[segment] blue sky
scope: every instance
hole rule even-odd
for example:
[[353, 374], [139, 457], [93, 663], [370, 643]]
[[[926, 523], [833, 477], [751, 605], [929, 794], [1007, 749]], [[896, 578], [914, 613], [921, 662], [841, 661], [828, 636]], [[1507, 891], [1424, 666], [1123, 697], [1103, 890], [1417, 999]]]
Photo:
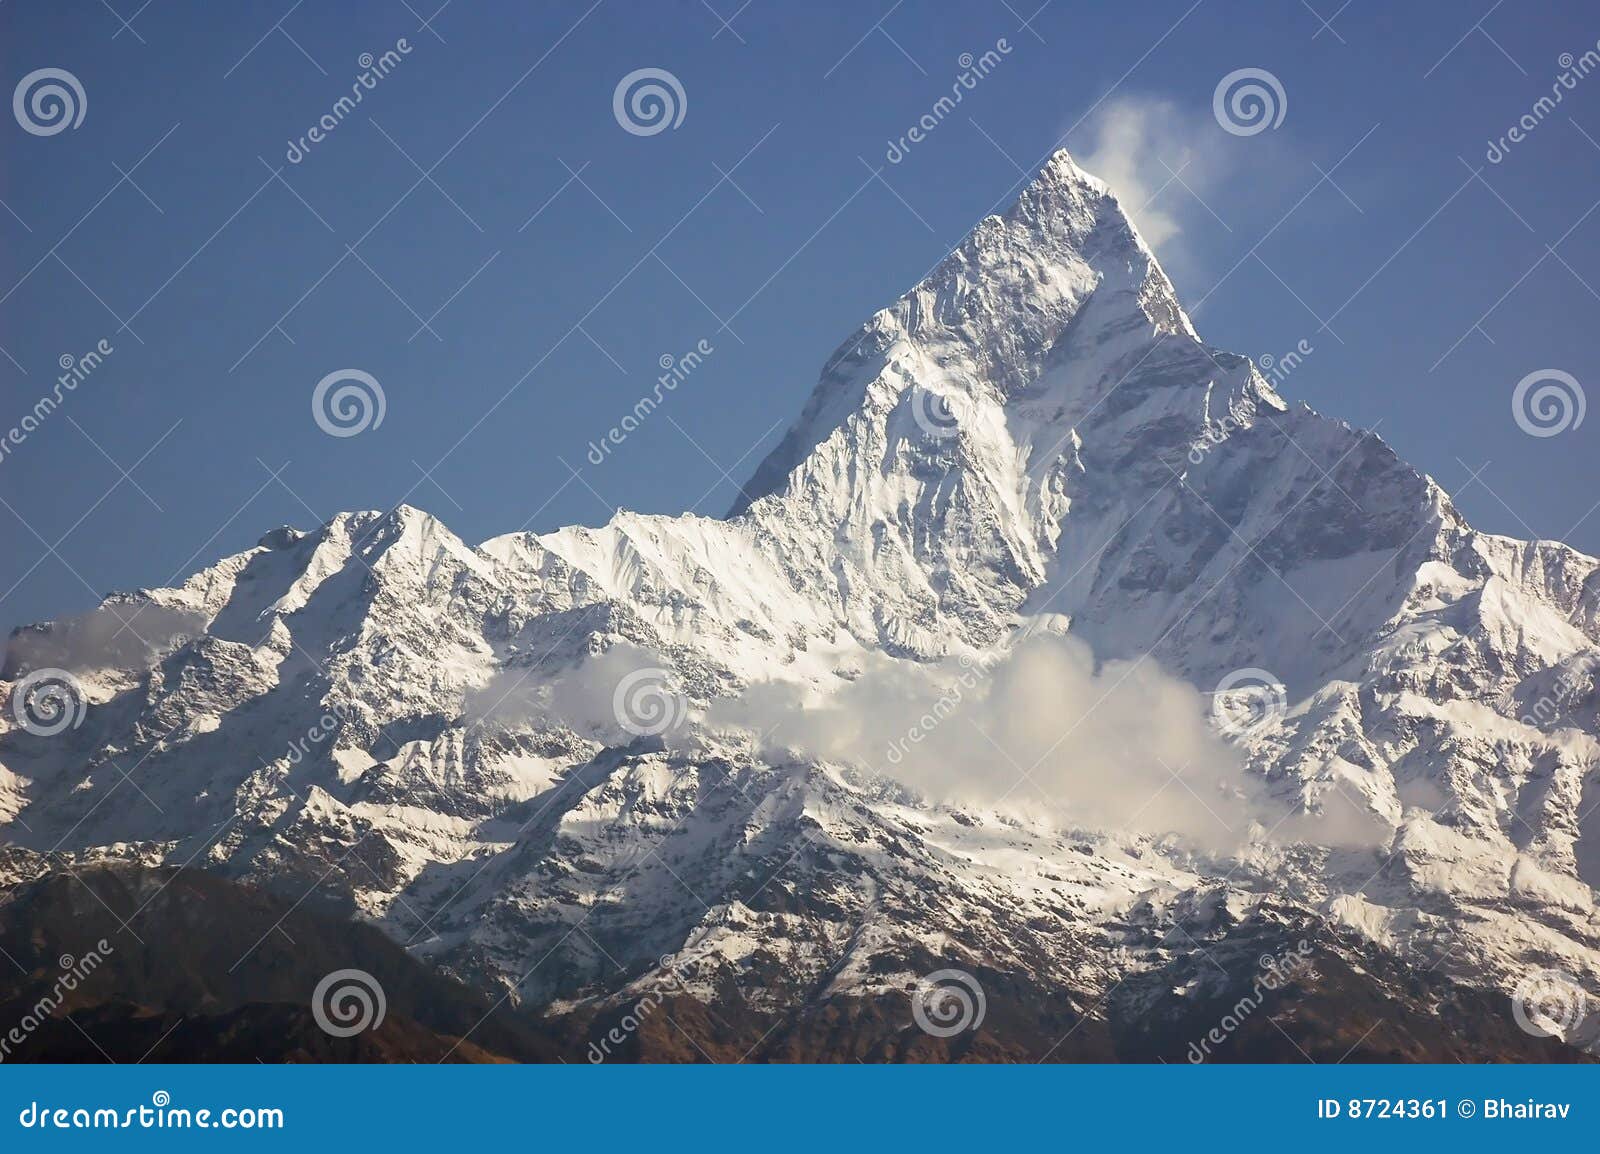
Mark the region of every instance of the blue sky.
[[[1380, 434], [1454, 493], [1480, 527], [1600, 550], [1598, 417], [1550, 438], [1526, 435], [1512, 418], [1512, 389], [1531, 372], [1558, 369], [1593, 391], [1600, 362], [1600, 74], [1583, 78], [1493, 164], [1485, 154], [1600, 36], [1600, 13], [1585, 3], [1274, 3], [1008, 4], [581, 0], [531, 4], [382, 0], [369, 3], [216, 5], [190, 0], [11, 0], [0, 7], [0, 58], [8, 91], [44, 67], [69, 71], [85, 94], [82, 123], [45, 136], [0, 119], [0, 433], [52, 391], [61, 361], [107, 343], [113, 352], [0, 462], [0, 628], [85, 609], [107, 591], [168, 583], [288, 522], [306, 528], [340, 510], [419, 504], [471, 542], [506, 531], [605, 521], [613, 508], [718, 513], [803, 403], [825, 358], [863, 319], [907, 289], [1060, 143], [1112, 170], [1209, 342], [1257, 357], [1313, 347], [1280, 391]], [[312, 391], [327, 374], [353, 367], [381, 384], [384, 421], [350, 438], [327, 436], [312, 418]], [[1241, 67], [1270, 71], [1285, 93], [1282, 123], [1249, 137], [1225, 133], [1212, 112], [1218, 81]], [[650, 136], [625, 132], [612, 111], [618, 81], [643, 67], [670, 71], [684, 91], [681, 123]], [[596, 466], [587, 451], [655, 382], [660, 358], [713, 348], [665, 409]], [[1004, 41], [1009, 51], [898, 164], [885, 154], [980, 55]], [[296, 164], [285, 154], [359, 80], [363, 52], [380, 56], [404, 38], [408, 49]]]

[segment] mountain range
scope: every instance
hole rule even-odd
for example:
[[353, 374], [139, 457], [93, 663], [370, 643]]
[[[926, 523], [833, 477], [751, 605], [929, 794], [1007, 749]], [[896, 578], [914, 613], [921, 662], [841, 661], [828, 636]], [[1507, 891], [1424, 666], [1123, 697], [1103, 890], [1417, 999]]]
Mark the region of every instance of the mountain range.
[[[1373, 434], [1284, 401], [1256, 363], [1204, 343], [1115, 193], [1059, 151], [1005, 213], [987, 218], [919, 285], [861, 325], [828, 359], [806, 407], [723, 518], [619, 513], [607, 524], [465, 542], [418, 508], [348, 513], [305, 531], [284, 526], [172, 587], [111, 595], [92, 613], [14, 632], [0, 674], [0, 883], [13, 906], [86, 871], [203, 871], [236, 895], [215, 909], [272, 900], [295, 914], [367, 923], [428, 970], [537, 1025], [539, 1043], [505, 1042], [503, 1054], [580, 1059], [614, 1030], [617, 1056], [637, 1059], [1470, 1060], [1580, 1057], [1600, 1047], [1600, 694], [1600, 563], [1564, 545], [1477, 532], [1440, 487]], [[1242, 1017], [1236, 1009], [1289, 952], [1307, 959]], [[134, 934], [162, 902], [116, 906], [108, 932]], [[163, 990], [106, 994], [187, 1014]], [[624, 1031], [615, 1024], [644, 1004], [668, 1009]], [[423, 1034], [472, 1039], [456, 1016]]]

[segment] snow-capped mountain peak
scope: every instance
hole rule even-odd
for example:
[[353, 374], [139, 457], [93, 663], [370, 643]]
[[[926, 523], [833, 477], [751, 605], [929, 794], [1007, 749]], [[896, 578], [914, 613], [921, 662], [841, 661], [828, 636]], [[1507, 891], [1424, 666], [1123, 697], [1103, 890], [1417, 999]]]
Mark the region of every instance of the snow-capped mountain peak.
[[[411, 948], [537, 1005], [603, 999], [667, 952], [698, 996], [739, 995], [764, 1013], [907, 986], [921, 963], [953, 956], [1057, 990], [1085, 1010], [1126, 977], [1171, 963], [1174, 927], [1206, 941], [1281, 904], [1390, 956], [1482, 986], [1513, 988], [1529, 968], [1557, 964], [1590, 991], [1600, 990], [1594, 812], [1600, 585], [1595, 561], [1563, 546], [1483, 536], [1466, 525], [1437, 486], [1372, 435], [1283, 402], [1248, 359], [1205, 346], [1115, 194], [1059, 151], [1005, 213], [987, 218], [916, 287], [876, 314], [831, 355], [804, 410], [724, 519], [618, 514], [607, 526], [501, 536], [473, 548], [420, 510], [344, 514], [307, 533], [281, 527], [174, 588], [117, 596], [84, 618], [18, 631], [6, 657], [7, 679], [50, 666], [70, 671], [89, 704], [79, 726], [45, 736], [0, 720], [0, 822], [27, 851], [202, 864], [288, 889], [323, 882]], [[1211, 700], [1244, 674], [1270, 692], [1264, 717], [1225, 735], [1298, 830], [1290, 841], [1246, 832], [1222, 861], [1127, 829], [1072, 829], [1070, 821], [941, 802], [803, 749], [783, 755], [705, 723], [718, 705], [781, 690], [814, 707], [883, 663], [990, 662], [1038, 629], [1084, 640], [1099, 660], [1162, 668]], [[642, 673], [654, 723], [620, 712]], [[44, 868], [25, 852], [13, 870]]]

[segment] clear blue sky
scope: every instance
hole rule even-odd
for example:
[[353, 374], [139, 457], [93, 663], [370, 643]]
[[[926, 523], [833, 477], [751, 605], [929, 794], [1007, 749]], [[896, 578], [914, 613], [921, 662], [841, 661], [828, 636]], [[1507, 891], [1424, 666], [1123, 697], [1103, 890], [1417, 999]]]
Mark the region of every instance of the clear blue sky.
[[[613, 507], [718, 513], [804, 401], [827, 354], [871, 313], [904, 291], [1057, 145], [1124, 159], [1161, 253], [1209, 342], [1253, 356], [1315, 346], [1281, 391], [1382, 435], [1451, 490], [1482, 528], [1600, 547], [1600, 457], [1600, 416], [1548, 440], [1526, 436], [1511, 419], [1511, 389], [1532, 370], [1557, 368], [1600, 388], [1600, 210], [1600, 82], [1585, 78], [1496, 165], [1484, 154], [1600, 35], [1593, 3], [1288, 3], [991, 4], [705, 0], [449, 4], [423, 27], [440, 0], [244, 5], [175, 0], [8, 0], [0, 8], [4, 92], [41, 67], [70, 71], [88, 97], [81, 125], [42, 137], [0, 117], [0, 432], [52, 389], [59, 359], [107, 340], [115, 350], [0, 466], [0, 627], [81, 611], [107, 590], [157, 585], [251, 544], [268, 528], [406, 500], [434, 512], [471, 542], [514, 529], [603, 522]], [[1282, 124], [1252, 137], [1226, 134], [1212, 116], [1212, 94], [1223, 74], [1250, 66], [1274, 73], [1288, 97]], [[372, 373], [387, 398], [383, 425], [347, 439], [325, 435], [311, 418], [312, 388], [345, 367]], [[679, 127], [645, 137], [622, 131], [612, 94], [623, 75], [648, 66], [674, 73], [688, 98]], [[596, 467], [586, 452], [654, 382], [662, 354], [683, 354], [705, 338], [716, 350], [655, 418]], [[951, 89], [964, 52], [980, 55], [1004, 37], [1012, 51], [898, 165], [885, 165], [885, 150]], [[404, 36], [412, 49], [298, 165], [284, 154], [358, 80], [361, 53], [380, 54]]]

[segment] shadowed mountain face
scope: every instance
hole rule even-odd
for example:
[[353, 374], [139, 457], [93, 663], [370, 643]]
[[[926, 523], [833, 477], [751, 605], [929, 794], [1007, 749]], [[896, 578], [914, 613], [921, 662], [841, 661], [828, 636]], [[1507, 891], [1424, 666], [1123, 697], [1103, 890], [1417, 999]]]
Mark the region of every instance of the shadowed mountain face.
[[[51, 875], [19, 888], [0, 910], [0, 1031], [27, 1023], [25, 1040], [10, 1047], [7, 1061], [225, 1062], [274, 1061], [553, 1061], [558, 1051], [552, 1040], [511, 1012], [412, 959], [375, 929], [295, 909], [290, 903], [198, 871], [153, 870], [120, 866]], [[386, 1010], [375, 1026], [340, 1038], [322, 1027], [313, 1011], [319, 982], [342, 968], [363, 970], [382, 991]], [[321, 1010], [338, 1029], [347, 1023], [324, 997]]]
[[[762, 1013], [730, 989], [724, 998], [702, 1001], [670, 986], [644, 988], [633, 1002], [597, 1011], [591, 1006], [540, 1019], [498, 1005], [408, 957], [374, 929], [297, 911], [284, 901], [202, 873], [119, 867], [51, 876], [21, 888], [0, 911], [0, 949], [10, 961], [0, 981], [0, 1027], [19, 1026], [22, 1040], [5, 1045], [11, 1062], [816, 1062], [1331, 1061], [1572, 1061], [1583, 1055], [1551, 1039], [1534, 1039], [1516, 1028], [1497, 998], [1387, 964], [1386, 974], [1355, 968], [1347, 944], [1291, 938], [1275, 919], [1239, 926], [1207, 950], [1129, 983], [1091, 1018], [1066, 1009], [1059, 993], [1000, 972], [977, 971], [985, 1002], [975, 1028], [941, 1039], [918, 1027], [906, 996], [838, 997], [796, 1012]], [[334, 969], [360, 968], [385, 998], [382, 1020], [342, 1037], [327, 1027], [343, 1025], [316, 987]], [[1251, 980], [1263, 957], [1286, 958], [1282, 983]], [[932, 969], [937, 958], [906, 960]], [[1207, 1040], [1227, 1022], [1225, 1038]]]
[[[897, 994], [873, 999], [839, 997], [782, 1017], [755, 1015], [734, 999], [708, 1003], [661, 988], [632, 1002], [561, 1024], [581, 1042], [587, 1039], [589, 1060], [645, 1062], [893, 1062], [1300, 1063], [1585, 1062], [1594, 1058], [1553, 1038], [1532, 1037], [1517, 1026], [1507, 998], [1401, 968], [1377, 953], [1316, 936], [1292, 938], [1275, 919], [1238, 928], [1202, 953], [1195, 951], [1118, 989], [1088, 1015], [1069, 1009], [1062, 993], [1004, 973], [977, 970], [973, 976], [985, 994], [979, 1024], [944, 1037], [930, 1034], [915, 1021], [911, 999]], [[1274, 956], [1293, 960], [1281, 978], [1264, 981], [1259, 959]], [[616, 1047], [605, 1046], [606, 1034], [631, 1019], [637, 1024]], [[906, 959], [933, 971], [939, 958]]]
[[[666, 984], [674, 1012], [625, 1032], [638, 1056], [758, 1056], [1183, 1057], [1192, 1029], [1258, 976], [1236, 935], [1308, 926], [1322, 976], [1240, 1023], [1223, 1044], [1258, 1053], [1485, 1059], [1546, 1052], [1539, 1029], [1591, 1048], [1600, 1032], [1600, 939], [1595, 901], [1600, 587], [1596, 561], [1561, 545], [1478, 534], [1437, 486], [1372, 435], [1283, 402], [1248, 360], [1204, 345], [1114, 194], [1059, 153], [1005, 214], [985, 219], [925, 281], [869, 320], [829, 358], [806, 409], [723, 520], [619, 514], [609, 525], [465, 543], [420, 510], [344, 514], [309, 532], [281, 529], [172, 588], [115, 595], [89, 616], [17, 631], [3, 665], [14, 695], [47, 668], [64, 676], [77, 725], [27, 724], [15, 709], [0, 716], [0, 868], [11, 882], [104, 860], [215, 871], [300, 910], [363, 919], [407, 953], [540, 1020], [568, 1046]], [[906, 1024], [908, 999], [928, 974], [953, 968], [980, 984], [992, 1019], [951, 1038]], [[1093, 651], [1060, 691], [1027, 676], [1034, 648], [1066, 638]], [[966, 703], [911, 711], [892, 754], [875, 729], [929, 678]], [[1527, 984], [1553, 972], [1565, 1001], [1522, 1031]], [[1237, 724], [1229, 688], [1243, 679], [1265, 692], [1266, 708]], [[357, 947], [331, 935], [322, 974]], [[264, 1001], [303, 1005], [306, 993], [269, 985]], [[1182, 732], [1209, 705], [1222, 733]], [[447, 1036], [461, 1022], [414, 1019]]]

